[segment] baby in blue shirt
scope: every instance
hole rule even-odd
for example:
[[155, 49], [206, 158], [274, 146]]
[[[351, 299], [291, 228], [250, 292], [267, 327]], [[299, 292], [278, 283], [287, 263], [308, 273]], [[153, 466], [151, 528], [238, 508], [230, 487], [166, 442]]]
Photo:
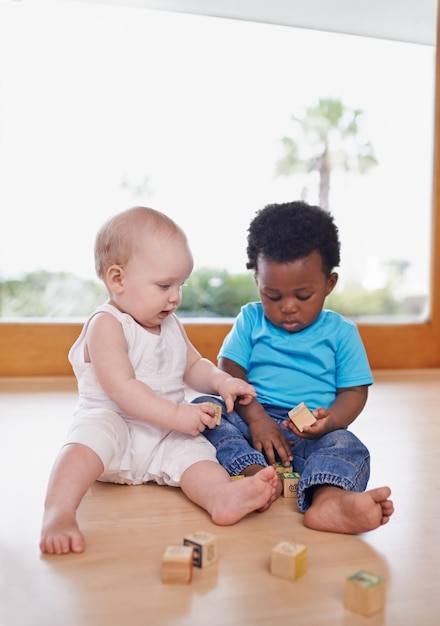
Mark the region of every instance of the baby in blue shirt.
[[[216, 448], [218, 459], [231, 475], [252, 475], [268, 465], [293, 463], [293, 469], [301, 474], [298, 490], [298, 506], [304, 513], [304, 525], [317, 530], [355, 534], [371, 530], [388, 522], [394, 510], [389, 488], [385, 486], [365, 491], [370, 476], [370, 457], [366, 447], [348, 428], [364, 408], [373, 379], [363, 344], [355, 324], [337, 313], [323, 308], [325, 299], [335, 287], [339, 275], [333, 270], [340, 264], [340, 246], [338, 230], [331, 215], [319, 207], [300, 202], [269, 205], [257, 213], [248, 228], [247, 268], [254, 271], [261, 301], [244, 305], [219, 353], [219, 368], [233, 376], [243, 379], [255, 388], [257, 395], [248, 405], [235, 404], [235, 410], [228, 414], [221, 399], [213, 400], [222, 406], [222, 423], [213, 430], [207, 430], [203, 433]], [[312, 411], [317, 421], [300, 431], [288, 417], [289, 410], [303, 401]], [[277, 490], [264, 509], [281, 494], [281, 481]], [[203, 402], [207, 397], [199, 397], [193, 402]]]

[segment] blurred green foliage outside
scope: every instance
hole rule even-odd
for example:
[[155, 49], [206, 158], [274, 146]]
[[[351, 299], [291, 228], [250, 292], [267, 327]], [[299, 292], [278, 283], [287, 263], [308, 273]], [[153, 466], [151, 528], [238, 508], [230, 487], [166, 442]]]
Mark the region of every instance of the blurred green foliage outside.
[[[84, 318], [107, 299], [107, 295], [104, 286], [96, 280], [85, 280], [68, 273], [54, 273], [41, 270], [24, 275], [20, 280], [6, 280], [0, 284], [0, 318]], [[238, 313], [241, 306], [250, 301], [258, 300], [258, 293], [252, 272], [232, 275], [225, 270], [200, 268], [194, 271], [182, 290], [182, 303], [178, 310], [179, 318], [207, 317], [234, 318]], [[331, 308], [351, 318], [374, 316], [400, 316], [418, 312], [408, 311], [404, 301], [397, 299], [394, 281], [390, 280], [384, 288], [368, 290], [359, 284], [348, 285], [343, 288], [338, 287], [326, 300], [326, 307]]]

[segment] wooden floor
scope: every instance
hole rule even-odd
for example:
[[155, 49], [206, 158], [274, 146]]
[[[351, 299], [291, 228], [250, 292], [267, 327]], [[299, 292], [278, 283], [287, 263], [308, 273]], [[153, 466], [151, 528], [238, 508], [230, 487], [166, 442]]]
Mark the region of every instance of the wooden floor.
[[[440, 371], [376, 372], [367, 408], [351, 429], [369, 446], [372, 458], [371, 486], [391, 485], [396, 512], [388, 525], [365, 535], [349, 536], [306, 530], [292, 500], [280, 498], [267, 512], [253, 514], [232, 527], [216, 527], [205, 513], [187, 501], [179, 489], [149, 485], [133, 487], [95, 484], [81, 505], [79, 519], [88, 544], [85, 554], [59, 557], [41, 557], [38, 546], [42, 506], [49, 471], [66, 432], [76, 401], [74, 380], [0, 380], [0, 460], [3, 480], [0, 525], [0, 625], [6, 626], [142, 626], [148, 625], [233, 626], [257, 625], [338, 626], [437, 626], [440, 622]], [[184, 535], [201, 529], [217, 534], [220, 554], [218, 563], [203, 570], [196, 569], [191, 585], [168, 585], [161, 583], [161, 557], [166, 545], [181, 543]], [[366, 619], [343, 608], [344, 578], [363, 568], [386, 577], [387, 597], [385, 610]], [[269, 572], [269, 551], [280, 539], [306, 544], [309, 553], [307, 574], [295, 582], [273, 577]]]

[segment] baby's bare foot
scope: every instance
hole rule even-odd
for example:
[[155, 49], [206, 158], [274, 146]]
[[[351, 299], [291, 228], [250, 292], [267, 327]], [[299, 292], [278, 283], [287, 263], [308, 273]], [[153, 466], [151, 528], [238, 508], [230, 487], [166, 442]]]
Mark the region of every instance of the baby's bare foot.
[[244, 479], [225, 483], [222, 494], [216, 499], [216, 503], [212, 515], [212, 519], [216, 524], [223, 525], [229, 525], [235, 523], [249, 513], [260, 509], [273, 498], [279, 481], [276, 473], [272, 465], [262, 469], [255, 474]]
[[[261, 507], [257, 509], [259, 513], [267, 510], [275, 500], [279, 498], [283, 490], [283, 485], [282, 480], [279, 474], [277, 474], [277, 478], [278, 478], [274, 493], [270, 497]], [[264, 466], [255, 464], [247, 467], [243, 470], [243, 475], [248, 477], [253, 476], [263, 469]]]
[[84, 551], [85, 545], [84, 538], [78, 527], [75, 516], [67, 513], [56, 510], [47, 510], [44, 516], [40, 544], [40, 548], [43, 553], [53, 555], [58, 555], [67, 554], [71, 552], [80, 553]]
[[363, 492], [346, 491], [333, 486], [324, 486], [316, 489], [311, 507], [304, 513], [304, 522], [307, 527], [317, 530], [350, 534], [356, 534], [369, 531], [387, 523], [394, 510], [393, 504], [389, 497], [392, 491], [387, 487], [382, 487]]
[[278, 474], [277, 477], [277, 482], [274, 493], [264, 505], [258, 509], [258, 512], [263, 512], [270, 508], [271, 504], [276, 500], [279, 498], [283, 491], [283, 482], [280, 476]]

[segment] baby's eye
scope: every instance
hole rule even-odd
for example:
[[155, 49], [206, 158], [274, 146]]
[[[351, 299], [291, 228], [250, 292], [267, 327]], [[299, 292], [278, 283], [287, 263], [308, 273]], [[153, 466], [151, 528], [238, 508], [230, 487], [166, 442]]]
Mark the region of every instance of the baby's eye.
[[305, 294], [307, 295], [301, 294], [296, 296], [298, 300], [303, 301], [305, 301], [311, 298], [313, 294]]
[[265, 293], [265, 297], [269, 300], [273, 302], [279, 301], [282, 298], [279, 296], [270, 296], [266, 294]]
[[169, 284], [159, 284], [159, 287], [164, 290], [165, 290], [169, 289], [171, 285]]

